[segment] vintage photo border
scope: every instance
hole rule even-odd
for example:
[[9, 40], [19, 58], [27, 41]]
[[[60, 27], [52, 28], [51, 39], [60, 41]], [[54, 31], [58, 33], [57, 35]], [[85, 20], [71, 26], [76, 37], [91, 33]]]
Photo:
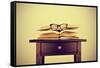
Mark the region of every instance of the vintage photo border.
[[[11, 32], [10, 30], [10, 38], [11, 36], [10, 43], [10, 65], [15, 67], [24, 66], [29, 66], [38, 65], [36, 64], [22, 65], [16, 65], [16, 3], [23, 3], [34, 4], [38, 4], [51, 5], [65, 6], [74, 6], [87, 7], [95, 7], [96, 9], [96, 60], [94, 61], [83, 61], [78, 63], [92, 62], [97, 62], [98, 60], [98, 6], [86, 5], [78, 5], [74, 4], [76, 5], [72, 4], [64, 4], [52, 3], [48, 3], [38, 2], [34, 2], [20, 1], [12, 1], [10, 4], [11, 9], [10, 7], [11, 11], [10, 15], [11, 13], [10, 17], [11, 15], [10, 20], [11, 18], [10, 28]], [[43, 64], [39, 64], [41, 65], [45, 65], [58, 64], [63, 64], [68, 63], [66, 64], [71, 63], [77, 63], [75, 62], [67, 62], [61, 63], [63, 62], [59, 63], [55, 63]]]

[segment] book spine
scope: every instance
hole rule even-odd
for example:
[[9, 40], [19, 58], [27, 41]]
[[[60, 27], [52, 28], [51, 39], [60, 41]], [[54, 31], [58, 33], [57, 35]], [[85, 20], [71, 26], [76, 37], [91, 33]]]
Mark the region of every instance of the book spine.
[[16, 65], [16, 3], [15, 2], [11, 2], [10, 4], [10, 8], [11, 12], [10, 10], [11, 14], [10, 12], [11, 15], [10, 20], [11, 18], [11, 22], [10, 26], [11, 24], [10, 31], [11, 29], [11, 33], [10, 36], [11, 34], [10, 38], [11, 36], [10, 42], [10, 46], [11, 44], [10, 49], [11, 47], [10, 52], [10, 65], [15, 67]]

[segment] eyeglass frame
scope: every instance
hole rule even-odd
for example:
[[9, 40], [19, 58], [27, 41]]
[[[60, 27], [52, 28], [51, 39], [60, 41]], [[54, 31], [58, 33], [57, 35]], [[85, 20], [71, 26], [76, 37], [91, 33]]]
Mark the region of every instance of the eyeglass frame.
[[[58, 25], [59, 24], [50, 24], [50, 28], [51, 30], [60, 32], [65, 29], [61, 28], [61, 25], [63, 24]], [[52, 25], [57, 25], [57, 28], [57, 29], [53, 30]], [[65, 28], [67, 29], [68, 24], [65, 24], [66, 27]], [[57, 30], [60, 26], [60, 29], [62, 30]]]

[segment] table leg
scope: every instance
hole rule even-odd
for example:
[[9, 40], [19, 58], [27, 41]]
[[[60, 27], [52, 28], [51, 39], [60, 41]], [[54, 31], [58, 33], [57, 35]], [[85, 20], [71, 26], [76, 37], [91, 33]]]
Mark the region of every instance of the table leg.
[[41, 43], [37, 43], [36, 46], [36, 64], [44, 64], [44, 56], [41, 56], [40, 52], [41, 54]]
[[78, 53], [74, 54], [74, 62], [81, 62], [81, 42], [78, 42], [76, 46], [77, 48], [77, 52]]

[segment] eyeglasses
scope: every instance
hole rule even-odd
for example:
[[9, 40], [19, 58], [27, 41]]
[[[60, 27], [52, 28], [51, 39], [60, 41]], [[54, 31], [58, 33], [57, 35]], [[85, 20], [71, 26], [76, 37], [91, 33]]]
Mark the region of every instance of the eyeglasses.
[[55, 24], [50, 24], [50, 28], [51, 30], [61, 32], [63, 30], [67, 29], [68, 24], [59, 24], [61, 25]]

